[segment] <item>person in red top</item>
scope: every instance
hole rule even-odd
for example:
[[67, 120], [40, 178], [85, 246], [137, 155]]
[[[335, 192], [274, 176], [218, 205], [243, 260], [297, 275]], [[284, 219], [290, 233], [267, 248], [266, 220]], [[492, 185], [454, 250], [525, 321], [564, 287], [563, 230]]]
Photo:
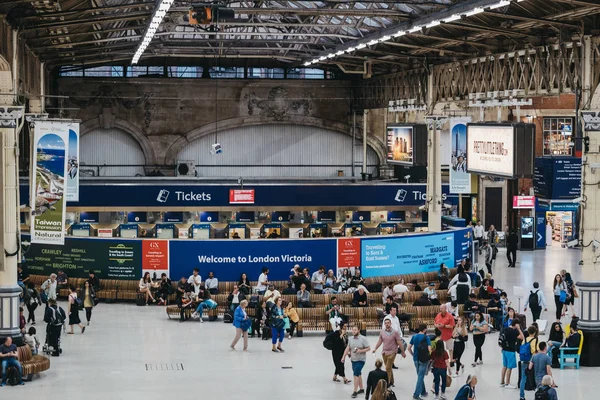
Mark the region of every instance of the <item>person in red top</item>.
[[446, 348], [450, 354], [450, 358], [452, 358], [453, 344], [453, 340], [452, 335], [455, 324], [455, 321], [453, 315], [447, 312], [447, 308], [446, 305], [440, 305], [440, 313], [436, 316], [434, 321], [435, 327], [439, 329], [442, 333], [441, 339], [444, 343]]
[[[447, 372], [450, 368], [450, 359], [447, 352], [445, 350], [445, 346], [442, 340], [437, 341], [434, 349], [431, 354], [432, 366], [432, 370], [434, 377], [434, 381], [435, 399], [446, 400], [445, 392], [447, 383]], [[441, 396], [440, 393], [440, 382], [441, 384]]]

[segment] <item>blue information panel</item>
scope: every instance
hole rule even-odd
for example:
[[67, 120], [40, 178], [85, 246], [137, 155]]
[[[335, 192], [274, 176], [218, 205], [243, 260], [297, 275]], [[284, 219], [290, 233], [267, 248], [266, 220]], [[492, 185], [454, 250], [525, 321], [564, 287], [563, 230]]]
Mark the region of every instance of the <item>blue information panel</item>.
[[573, 199], [579, 197], [581, 192], [581, 159], [576, 157], [540, 157], [535, 159], [534, 186], [534, 190], [536, 197], [546, 199]]
[[434, 271], [438, 270], [441, 262], [452, 267], [454, 263], [455, 243], [455, 236], [454, 232], [447, 233], [401, 237], [369, 239], [365, 238], [361, 241], [362, 274], [365, 278], [371, 277], [395, 275]]
[[293, 266], [297, 264], [310, 269], [311, 273], [316, 270], [322, 265], [327, 269], [336, 269], [336, 262], [337, 248], [335, 239], [319, 239], [317, 240], [234, 240], [180, 241], [175, 240], [169, 242], [170, 271], [170, 279], [177, 280], [184, 276], [191, 275], [193, 268], [199, 268], [202, 276], [207, 276], [209, 271], [214, 272], [216, 277], [222, 281], [238, 281], [242, 273], [246, 273], [251, 281], [256, 281], [264, 266], [270, 269], [269, 280], [288, 280]]

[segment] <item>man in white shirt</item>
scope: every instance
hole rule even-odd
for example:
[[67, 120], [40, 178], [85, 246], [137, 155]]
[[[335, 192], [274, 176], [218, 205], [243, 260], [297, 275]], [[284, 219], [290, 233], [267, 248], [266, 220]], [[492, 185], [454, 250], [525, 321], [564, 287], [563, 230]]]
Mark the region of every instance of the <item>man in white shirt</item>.
[[195, 297], [197, 297], [200, 289], [201, 281], [202, 283], [201, 277], [199, 274], [199, 270], [200, 269], [196, 268], [193, 271], [193, 275], [191, 275], [188, 279], [188, 284], [192, 286], [194, 293]]
[[312, 283], [312, 288], [315, 294], [321, 294], [323, 290], [323, 286], [325, 283], [325, 267], [321, 266], [318, 271], [315, 271], [312, 275], [311, 281]]
[[274, 303], [274, 301], [277, 297], [281, 297], [281, 293], [276, 289], [275, 288], [273, 284], [269, 284], [268, 286], [268, 290], [266, 290], [263, 296], [263, 300], [267, 303], [271, 302]]
[[268, 277], [269, 269], [267, 268], [263, 268], [261, 273], [258, 279], [258, 283], [256, 287], [257, 292], [260, 294], [264, 294], [267, 289], [268, 285]]
[[44, 282], [41, 286], [41, 289], [44, 291], [47, 298], [46, 301], [46, 308], [48, 308], [48, 300], [56, 300], [57, 298], [57, 275], [53, 273], [52, 272], [49, 279]]
[[473, 229], [474, 237], [478, 242], [479, 248], [480, 249], [479, 254], [481, 254], [481, 249], [483, 242], [483, 238], [485, 231], [483, 225], [482, 227], [481, 221], [478, 221], [476, 225]]
[[395, 295], [396, 300], [402, 300], [403, 298], [404, 293], [405, 293], [409, 292], [409, 288], [403, 283], [403, 280], [400, 280], [398, 284], [397, 284], [393, 287], [393, 291]]
[[394, 289], [393, 291], [394, 286], [393, 282], [389, 282], [388, 284], [383, 290], [382, 297], [384, 306], [387, 301], [388, 296], [394, 296]]
[[533, 319], [533, 322], [536, 322], [540, 317], [542, 309], [548, 312], [546, 300], [543, 292], [540, 288], [538, 282], [534, 282], [533, 287], [528, 296], [524, 306], [524, 311], [527, 311], [528, 306], [531, 310]]
[[385, 320], [390, 320], [392, 325], [392, 329], [398, 332], [401, 338], [402, 336], [403, 338], [403, 334], [399, 319], [398, 320], [397, 313], [397, 308], [393, 307], [391, 308], [390, 309], [390, 314], [385, 317], [383, 322], [382, 324], [383, 330], [385, 327]]
[[213, 295], [218, 294], [218, 279], [214, 277], [214, 273], [213, 272], [209, 272], [208, 278], [205, 282], [206, 289]]

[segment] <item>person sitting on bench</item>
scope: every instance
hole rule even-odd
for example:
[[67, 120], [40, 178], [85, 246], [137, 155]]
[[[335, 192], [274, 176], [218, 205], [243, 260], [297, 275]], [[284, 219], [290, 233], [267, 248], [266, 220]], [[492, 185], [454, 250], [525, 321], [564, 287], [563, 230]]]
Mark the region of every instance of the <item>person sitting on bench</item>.
[[312, 303], [310, 301], [310, 293], [307, 289], [306, 291], [306, 286], [303, 282], [300, 287], [300, 289], [297, 293], [298, 303], [298, 308], [312, 308], [314, 307]]
[[368, 300], [366, 292], [364, 286], [360, 285], [357, 290], [353, 295], [352, 306], [355, 307], [367, 307], [368, 303]]
[[23, 370], [21, 365], [17, 359], [17, 347], [12, 341], [12, 337], [8, 336], [5, 340], [4, 344], [0, 348], [0, 355], [2, 371], [2, 382], [0, 386], [5, 386], [6, 384], [8, 369], [10, 366], [17, 368], [18, 372], [18, 379], [20, 385], [24, 385], [22, 378]]

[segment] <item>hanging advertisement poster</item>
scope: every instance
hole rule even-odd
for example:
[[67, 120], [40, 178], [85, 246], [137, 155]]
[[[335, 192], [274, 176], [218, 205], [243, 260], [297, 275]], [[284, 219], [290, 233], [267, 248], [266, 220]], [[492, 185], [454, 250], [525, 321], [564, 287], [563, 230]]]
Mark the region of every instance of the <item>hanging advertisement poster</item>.
[[466, 124], [472, 121], [470, 117], [465, 117], [461, 118], [452, 118], [450, 121], [450, 136], [452, 152], [451, 155], [450, 182], [450, 193], [455, 194], [471, 194], [471, 175], [466, 172], [466, 157], [467, 149], [466, 130], [467, 132]]
[[65, 180], [67, 169], [67, 153], [69, 137], [69, 129], [72, 124], [63, 122], [37, 122], [35, 125], [31, 174], [31, 202], [30, 206], [32, 211], [31, 220], [31, 243], [59, 245], [64, 245], [66, 200], [64, 197], [65, 193]]
[[69, 135], [67, 157], [67, 171], [66, 200], [69, 202], [79, 202], [79, 176], [78, 172], [79, 168], [79, 123], [72, 123], [69, 127]]

